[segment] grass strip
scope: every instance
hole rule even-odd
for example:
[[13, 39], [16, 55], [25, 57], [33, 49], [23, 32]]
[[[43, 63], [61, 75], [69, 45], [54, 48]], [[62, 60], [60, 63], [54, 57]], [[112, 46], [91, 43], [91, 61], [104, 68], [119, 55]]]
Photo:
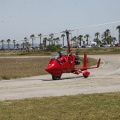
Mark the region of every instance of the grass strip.
[[3, 120], [119, 120], [120, 118], [120, 92], [116, 92], [118, 93], [114, 93], [96, 94], [92, 94], [69, 96], [55, 97], [35, 98], [29, 99], [17, 100], [9, 101], [11, 100], [5, 101], [1, 101], [0, 104], [0, 119]]

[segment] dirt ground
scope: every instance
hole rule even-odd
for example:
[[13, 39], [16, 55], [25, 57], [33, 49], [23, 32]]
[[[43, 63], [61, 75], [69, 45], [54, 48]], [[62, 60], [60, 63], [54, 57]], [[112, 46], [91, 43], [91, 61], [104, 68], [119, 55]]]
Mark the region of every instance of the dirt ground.
[[62, 75], [61, 80], [54, 80], [53, 82], [51, 75], [44, 75], [26, 78], [17, 79], [11, 80], [1, 80], [0, 83], [0, 100], [8, 100], [19, 99], [28, 98], [39, 97], [58, 96], [70, 95], [81, 94], [89, 94], [96, 93], [115, 92], [120, 92], [120, 55], [90, 55], [87, 57], [92, 57], [97, 59], [100, 58], [103, 64], [99, 67], [101, 68], [89, 70], [91, 73], [89, 77], [88, 78], [84, 78], [82, 75], [82, 74], [77, 75], [69, 73], [65, 74]]

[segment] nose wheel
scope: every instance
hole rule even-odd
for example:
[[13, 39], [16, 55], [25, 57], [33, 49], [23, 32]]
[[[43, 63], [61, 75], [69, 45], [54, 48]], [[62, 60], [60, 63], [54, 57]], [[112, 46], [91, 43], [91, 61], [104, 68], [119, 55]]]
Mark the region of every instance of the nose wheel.
[[52, 76], [52, 79], [54, 80], [58, 80], [62, 77], [55, 76]]

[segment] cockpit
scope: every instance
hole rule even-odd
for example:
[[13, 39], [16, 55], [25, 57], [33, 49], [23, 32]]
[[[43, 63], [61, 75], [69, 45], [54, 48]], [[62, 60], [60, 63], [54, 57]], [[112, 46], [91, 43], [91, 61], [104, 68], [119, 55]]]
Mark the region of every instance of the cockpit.
[[58, 51], [58, 52], [53, 54], [51, 57], [51, 59], [57, 59], [63, 56], [67, 55], [67, 52]]

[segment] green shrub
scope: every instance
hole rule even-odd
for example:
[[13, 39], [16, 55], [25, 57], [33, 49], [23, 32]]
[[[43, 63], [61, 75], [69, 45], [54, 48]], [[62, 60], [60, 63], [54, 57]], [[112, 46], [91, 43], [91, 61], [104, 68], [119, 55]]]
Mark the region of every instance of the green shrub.
[[55, 52], [61, 50], [60, 45], [51, 45], [47, 46], [46, 52], [47, 51]]

